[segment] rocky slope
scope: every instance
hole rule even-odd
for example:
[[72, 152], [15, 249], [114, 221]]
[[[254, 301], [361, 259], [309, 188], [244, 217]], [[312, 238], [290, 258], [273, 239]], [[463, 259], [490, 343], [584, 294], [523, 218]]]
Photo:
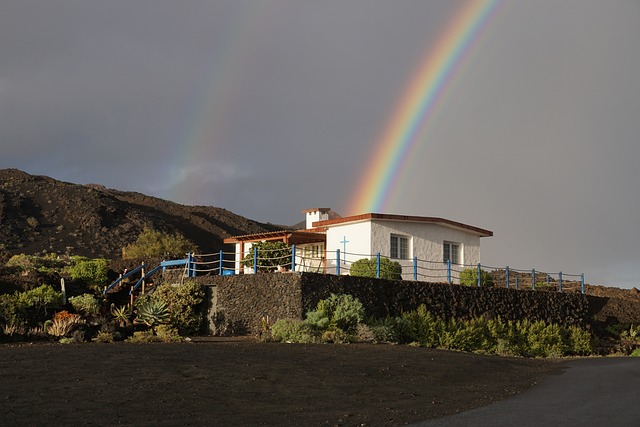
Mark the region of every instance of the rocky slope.
[[68, 253], [93, 257], [119, 258], [124, 246], [135, 241], [145, 225], [164, 232], [181, 234], [196, 244], [201, 250], [209, 253], [223, 249], [223, 238], [235, 235], [281, 230], [283, 226], [262, 223], [242, 217], [222, 208], [207, 206], [187, 206], [137, 193], [108, 189], [100, 185], [81, 185], [63, 182], [44, 176], [36, 176], [14, 169], [0, 169], [0, 250], [10, 254], [26, 253], [33, 254], [45, 252]]

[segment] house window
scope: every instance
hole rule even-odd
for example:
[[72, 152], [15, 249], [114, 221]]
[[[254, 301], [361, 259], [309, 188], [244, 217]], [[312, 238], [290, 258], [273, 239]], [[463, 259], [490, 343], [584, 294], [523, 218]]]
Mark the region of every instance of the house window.
[[446, 240], [443, 244], [443, 263], [449, 261], [453, 264], [460, 264], [460, 243], [446, 242]]
[[406, 237], [395, 235], [391, 235], [390, 240], [390, 255], [392, 259], [408, 259], [409, 255], [408, 250], [409, 245], [408, 244], [409, 239]]
[[311, 258], [320, 258], [323, 253], [323, 247], [320, 245], [312, 245], [310, 246], [305, 246], [304, 249], [304, 257]]

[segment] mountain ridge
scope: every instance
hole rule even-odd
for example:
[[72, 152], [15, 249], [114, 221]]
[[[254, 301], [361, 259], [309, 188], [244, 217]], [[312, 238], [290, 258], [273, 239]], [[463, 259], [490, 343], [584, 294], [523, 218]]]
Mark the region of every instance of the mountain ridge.
[[214, 252], [229, 248], [223, 244], [224, 238], [236, 235], [282, 230], [290, 227], [251, 220], [222, 208], [211, 206], [189, 206], [136, 192], [110, 189], [100, 184], [78, 184], [61, 181], [42, 175], [32, 175], [18, 169], [0, 169], [0, 250], [10, 254], [33, 254], [46, 252], [63, 253], [93, 257], [121, 258], [123, 246], [134, 242], [145, 227], [168, 233], [179, 233], [197, 245], [204, 252]]

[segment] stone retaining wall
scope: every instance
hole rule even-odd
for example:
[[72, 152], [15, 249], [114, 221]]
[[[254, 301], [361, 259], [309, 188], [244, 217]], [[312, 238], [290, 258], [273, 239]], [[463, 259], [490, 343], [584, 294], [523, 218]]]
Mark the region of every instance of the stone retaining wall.
[[404, 311], [414, 310], [421, 304], [425, 304], [433, 314], [449, 318], [453, 317], [467, 319], [483, 316], [491, 318], [498, 317], [507, 320], [540, 320], [565, 326], [586, 324], [589, 317], [589, 306], [586, 296], [580, 294], [543, 291], [529, 291], [499, 288], [479, 288], [445, 284], [407, 281], [394, 281], [347, 276], [326, 275], [310, 273], [267, 273], [252, 275], [198, 277], [197, 281], [207, 287], [210, 326], [211, 332], [218, 335], [237, 335], [257, 333], [261, 327], [261, 318], [268, 316], [271, 322], [284, 318], [303, 319], [306, 312], [315, 309], [318, 301], [326, 298], [332, 293], [351, 294], [362, 302], [368, 316], [381, 317], [400, 315]]

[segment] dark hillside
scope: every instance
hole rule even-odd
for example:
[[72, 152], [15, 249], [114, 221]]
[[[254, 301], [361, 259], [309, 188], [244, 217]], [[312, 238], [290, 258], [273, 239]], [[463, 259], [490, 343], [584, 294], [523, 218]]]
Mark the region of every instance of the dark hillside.
[[207, 206], [187, 206], [133, 192], [118, 191], [94, 184], [84, 185], [63, 182], [44, 176], [36, 176], [14, 169], [1, 169], [0, 174], [0, 249], [11, 254], [53, 252], [97, 257], [118, 258], [124, 246], [135, 241], [142, 230], [147, 225], [159, 231], [171, 233], [179, 232], [193, 242], [203, 251], [211, 252], [223, 249], [223, 239], [233, 235], [282, 230], [283, 226], [262, 223], [242, 217], [222, 208]]

